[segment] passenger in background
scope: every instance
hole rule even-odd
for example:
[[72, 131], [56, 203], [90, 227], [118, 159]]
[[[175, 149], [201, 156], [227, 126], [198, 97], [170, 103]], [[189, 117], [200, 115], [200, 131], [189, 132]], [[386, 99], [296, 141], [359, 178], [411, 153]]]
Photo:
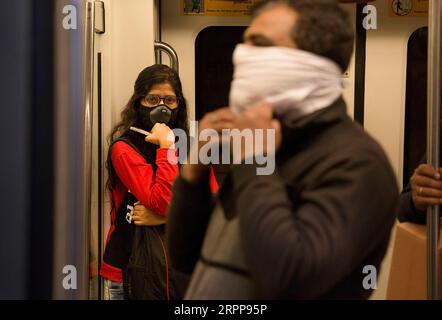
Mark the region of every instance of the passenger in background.
[[410, 180], [409, 184], [405, 187], [400, 196], [398, 211], [398, 217], [400, 222], [411, 222], [419, 224], [426, 224], [426, 211], [429, 206], [442, 205], [442, 168], [437, 169], [437, 170], [427, 163], [425, 157], [416, 169]]
[[[110, 136], [111, 144], [107, 160], [109, 177], [108, 186], [111, 196], [111, 227], [109, 231], [100, 274], [105, 278], [105, 288], [111, 300], [124, 299], [126, 295], [123, 286], [123, 274], [131, 271], [127, 269], [130, 257], [136, 255], [134, 259], [144, 259], [139, 266], [138, 275], [144, 280], [136, 282], [137, 288], [130, 288], [138, 293], [134, 297], [144, 297], [155, 299], [179, 298], [174, 273], [169, 270], [150, 270], [158, 266], [143, 265], [146, 261], [145, 256], [161, 259], [159, 263], [168, 269], [167, 255], [162, 246], [162, 237], [158, 238], [163, 233], [166, 220], [166, 211], [172, 195], [171, 189], [173, 181], [178, 175], [178, 164], [172, 164], [168, 157], [169, 149], [174, 147], [174, 139], [168, 139], [172, 133], [171, 129], [178, 128], [188, 131], [188, 121], [186, 101], [183, 95], [181, 82], [177, 73], [165, 65], [154, 65], [143, 70], [136, 80], [133, 94], [122, 113], [122, 121], [114, 127]], [[149, 232], [141, 233], [142, 237], [136, 239], [138, 248], [151, 248], [150, 252], [134, 252], [134, 239], [136, 232], [146, 227], [155, 227], [153, 237], [149, 238]], [[131, 126], [151, 132], [148, 136], [130, 130]], [[211, 186], [214, 191], [218, 187], [212, 175]], [[129, 276], [128, 282], [133, 281], [133, 274]]]
[[[417, 165], [412, 175], [407, 186], [403, 190], [400, 196], [398, 211], [398, 218], [400, 222], [410, 222], [420, 224], [425, 224], [427, 216], [426, 211], [429, 206], [442, 205], [442, 168], [436, 169], [426, 163], [426, 156], [424, 156]], [[415, 111], [414, 116], [418, 111], [423, 117], [417, 119], [411, 115], [409, 121], [415, 121], [416, 127], [415, 131], [409, 133], [409, 138], [415, 147], [417, 156], [424, 151], [419, 149], [419, 147], [425, 148], [426, 130], [425, 108], [427, 103], [427, 73], [428, 63], [427, 59], [428, 53], [428, 27], [420, 28], [416, 36], [416, 45], [411, 47], [416, 49], [412, 52], [417, 62], [413, 61], [412, 70], [412, 77], [410, 81], [421, 84], [417, 87], [413, 85], [413, 95], [410, 95], [410, 104], [407, 108], [414, 106]]]
[[397, 206], [398, 192], [395, 175], [381, 147], [346, 115], [346, 104], [342, 98], [342, 74], [348, 67], [353, 50], [354, 36], [349, 15], [334, 1], [320, 0], [264, 1], [253, 10], [252, 21], [244, 36], [245, 42], [237, 47], [233, 56], [235, 70], [230, 95], [230, 107], [204, 115], [198, 129], [213, 128], [219, 133], [226, 128], [276, 130], [276, 171], [268, 175], [257, 175], [258, 163], [248, 165], [246, 161], [259, 153], [272, 153], [271, 147], [265, 144], [260, 151], [258, 141], [253, 145], [255, 154], [241, 154], [242, 164], [234, 164], [225, 178], [216, 198], [212, 197], [209, 186], [209, 167], [203, 164], [185, 164], [174, 185], [167, 230], [172, 265], [180, 271], [194, 273], [185, 298], [192, 299], [367, 299], [375, 287], [365, 282], [367, 266], [376, 268], [378, 274], [388, 246]]

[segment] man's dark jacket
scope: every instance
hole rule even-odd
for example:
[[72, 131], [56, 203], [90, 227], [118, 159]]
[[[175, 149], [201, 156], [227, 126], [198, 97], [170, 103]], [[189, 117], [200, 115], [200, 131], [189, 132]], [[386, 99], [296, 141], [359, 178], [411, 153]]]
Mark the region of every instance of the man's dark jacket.
[[194, 274], [185, 298], [192, 299], [363, 299], [370, 297], [374, 265], [379, 275], [380, 266], [387, 249], [396, 211], [398, 188], [393, 171], [383, 151], [375, 141], [347, 116], [345, 103], [340, 99], [329, 107], [297, 120], [292, 120], [289, 114], [281, 119], [283, 142], [276, 158], [276, 171], [270, 176], [256, 176], [256, 165], [233, 165], [222, 185], [216, 198], [212, 198], [207, 180], [195, 185], [180, 178], [175, 182], [167, 230], [171, 263], [178, 270]]

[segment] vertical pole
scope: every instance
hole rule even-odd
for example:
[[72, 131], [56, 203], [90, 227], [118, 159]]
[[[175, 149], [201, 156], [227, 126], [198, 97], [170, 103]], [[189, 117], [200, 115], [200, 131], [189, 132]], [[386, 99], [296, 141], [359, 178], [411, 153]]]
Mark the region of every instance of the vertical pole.
[[83, 216], [82, 235], [83, 237], [82, 242], [84, 246], [82, 250], [82, 258], [83, 264], [79, 276], [79, 280], [82, 290], [83, 297], [89, 298], [90, 271], [89, 268], [90, 264], [91, 236], [91, 224], [92, 184], [93, 132], [93, 100], [94, 78], [94, 41], [95, 35], [94, 28], [95, 8], [93, 2], [86, 2], [86, 9], [85, 40], [84, 49], [85, 47], [84, 68], [85, 72], [84, 77], [84, 89], [83, 140], [83, 184], [82, 192], [83, 208], [82, 212]]
[[[428, 158], [429, 164], [435, 168], [440, 168], [440, 117], [441, 97], [440, 93], [441, 85], [441, 15], [441, 0], [431, 0], [429, 10], [429, 22], [428, 73], [428, 109], [427, 138]], [[439, 206], [432, 206], [427, 209], [427, 296], [429, 300], [438, 300], [439, 296], [439, 256], [438, 252], [439, 222], [440, 215]]]

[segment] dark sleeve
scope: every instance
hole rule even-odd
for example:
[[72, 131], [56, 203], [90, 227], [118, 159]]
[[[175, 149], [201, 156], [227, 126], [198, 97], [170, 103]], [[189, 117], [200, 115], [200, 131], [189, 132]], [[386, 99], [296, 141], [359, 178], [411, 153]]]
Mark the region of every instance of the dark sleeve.
[[[398, 213], [398, 218], [400, 222], [410, 222], [420, 224], [426, 224], [426, 216], [425, 212], [416, 209], [413, 202], [412, 198], [411, 189], [410, 183], [408, 183], [401, 193], [399, 198]], [[426, 163], [426, 155], [421, 160], [419, 164], [423, 164]]]
[[277, 172], [269, 176], [257, 176], [254, 166], [237, 166], [233, 169], [234, 179], [234, 191], [237, 196], [237, 209], [240, 215], [240, 224], [244, 253], [252, 274], [257, 281], [260, 292], [268, 299], [285, 299], [289, 298], [310, 299], [319, 297], [329, 291], [347, 276], [389, 235], [394, 222], [398, 195], [398, 189], [394, 175], [389, 165], [373, 156], [364, 154], [362, 159], [356, 160], [353, 154], [329, 164], [321, 171], [313, 185], [307, 187], [298, 195], [295, 203], [290, 200], [285, 184]]
[[198, 184], [191, 183], [180, 177], [176, 179], [172, 190], [173, 194], [172, 201], [169, 209], [167, 227], [167, 235], [168, 245], [171, 263], [174, 269], [186, 273], [192, 272], [199, 257], [206, 230], [214, 204], [209, 182], [209, 177], [202, 182]]

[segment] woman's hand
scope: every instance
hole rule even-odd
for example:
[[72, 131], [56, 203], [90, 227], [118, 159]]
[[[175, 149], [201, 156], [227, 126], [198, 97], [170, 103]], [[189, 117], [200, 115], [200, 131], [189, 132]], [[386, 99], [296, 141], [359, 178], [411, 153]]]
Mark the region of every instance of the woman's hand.
[[442, 183], [441, 178], [442, 176], [440, 172], [427, 164], [421, 164], [415, 171], [413, 175], [410, 180], [411, 190], [413, 203], [416, 209], [421, 211], [425, 211], [429, 206], [440, 205], [442, 204]]
[[146, 137], [144, 141], [160, 146], [160, 148], [171, 148], [174, 146], [175, 138], [173, 132], [166, 124], [162, 123], [159, 123], [155, 124], [151, 131], [151, 134]]
[[166, 224], [167, 220], [167, 218], [159, 215], [148, 209], [142, 205], [138, 201], [135, 205], [134, 212], [132, 218], [132, 220], [136, 226], [156, 226]]

